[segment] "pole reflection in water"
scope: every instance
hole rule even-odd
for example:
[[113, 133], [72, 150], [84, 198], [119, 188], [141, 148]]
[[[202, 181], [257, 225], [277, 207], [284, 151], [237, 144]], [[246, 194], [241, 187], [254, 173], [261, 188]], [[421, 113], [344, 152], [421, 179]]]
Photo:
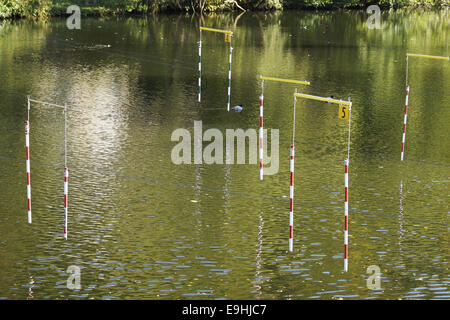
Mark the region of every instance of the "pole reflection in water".
[[229, 189], [231, 182], [231, 164], [233, 159], [230, 158], [230, 153], [228, 147], [226, 149], [226, 159], [227, 159], [225, 167], [225, 174], [224, 172], [225, 178], [225, 186], [224, 190], [225, 204], [225, 212], [228, 213], [229, 205], [230, 192]]
[[34, 280], [32, 276], [30, 276], [30, 280], [29, 284], [30, 284], [28, 291], [28, 295], [26, 299], [26, 300], [30, 300], [34, 299], [32, 288], [34, 287]]
[[401, 254], [402, 248], [402, 242], [404, 233], [403, 224], [403, 201], [404, 197], [403, 192], [403, 185], [401, 180], [400, 184], [399, 193], [399, 240], [398, 245], [399, 243], [399, 250]]
[[199, 202], [200, 202], [201, 190], [202, 183], [202, 179], [200, 171], [200, 167], [199, 165], [195, 165], [195, 184], [194, 191], [195, 189], [194, 196], [194, 200], [197, 204], [197, 207], [195, 213], [201, 213]]
[[261, 212], [259, 216], [258, 235], [257, 247], [256, 262], [256, 268], [254, 286], [259, 297], [262, 293], [262, 285], [261, 287], [262, 279], [261, 273], [262, 259], [262, 254], [263, 232], [263, 228], [264, 222], [262, 217], [262, 213]]

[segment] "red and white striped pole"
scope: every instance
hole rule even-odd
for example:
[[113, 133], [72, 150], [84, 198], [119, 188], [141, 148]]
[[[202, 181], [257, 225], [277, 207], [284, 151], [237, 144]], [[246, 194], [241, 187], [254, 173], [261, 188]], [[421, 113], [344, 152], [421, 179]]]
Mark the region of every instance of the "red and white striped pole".
[[202, 73], [201, 64], [201, 59], [202, 41], [202, 31], [200, 28], [200, 32], [199, 49], [199, 53], [198, 70], [198, 102], [201, 102], [201, 77]]
[[27, 196], [28, 216], [28, 223], [31, 224], [32, 222], [31, 201], [31, 192], [30, 171], [30, 163], [29, 142], [29, 120], [25, 120], [25, 128], [26, 148], [26, 165], [27, 185]]
[[294, 145], [292, 143], [290, 150], [290, 206], [289, 227], [289, 251], [293, 251], [293, 238], [294, 218], [293, 202], [294, 200], [294, 153], [295, 153], [294, 149]]
[[264, 90], [264, 80], [262, 80], [262, 92], [259, 98], [260, 102], [260, 120], [259, 139], [259, 148], [260, 168], [260, 180], [263, 180], [263, 139], [264, 135], [263, 126], [263, 110]]
[[67, 166], [67, 132], [66, 134], [67, 128], [67, 111], [66, 104], [64, 104], [64, 166], [65, 164], [64, 171], [64, 238], [67, 239], [67, 235], [68, 213], [68, 182], [69, 172]]
[[228, 83], [228, 94], [227, 109], [228, 113], [230, 110], [231, 92], [231, 75], [232, 57], [232, 49], [233, 51], [232, 42], [232, 34], [230, 34], [230, 38], [229, 57], [229, 64]]
[[64, 238], [67, 239], [67, 231], [68, 213], [68, 180], [69, 174], [68, 169], [66, 166], [64, 169]]
[[410, 87], [407, 84], [406, 89], [406, 97], [404, 113], [404, 120], [403, 131], [402, 142], [401, 161], [403, 161], [404, 157], [405, 140], [406, 136], [406, 132], [407, 114], [408, 104]]
[[348, 190], [349, 184], [348, 169], [349, 161], [346, 157], [344, 161], [345, 165], [345, 204], [344, 202], [345, 214], [344, 235], [344, 271], [348, 272]]
[[[289, 251], [293, 252], [293, 238], [294, 218], [293, 202], [294, 200], [294, 162], [295, 148], [294, 150], [295, 142], [295, 137], [296, 105], [297, 99], [294, 93], [294, 99], [293, 118], [292, 141], [290, 152], [290, 203], [289, 226]], [[295, 93], [297, 93], [297, 88], [295, 88]]]

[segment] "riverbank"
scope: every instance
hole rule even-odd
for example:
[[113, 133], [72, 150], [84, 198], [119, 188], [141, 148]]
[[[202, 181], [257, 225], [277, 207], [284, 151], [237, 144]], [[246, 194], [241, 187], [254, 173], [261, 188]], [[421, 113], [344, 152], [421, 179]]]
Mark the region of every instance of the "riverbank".
[[[157, 2], [146, 0], [124, 0], [120, 1], [114, 0], [73, 0], [69, 2], [65, 0], [26, 0], [18, 2], [17, 0], [0, 0], [0, 19], [15, 18], [44, 18], [54, 16], [66, 16], [67, 8], [71, 5], [79, 5], [82, 16], [96, 16], [138, 14], [146, 15], [161, 12], [173, 12], [200, 13], [234, 11], [264, 11], [288, 9], [313, 10], [356, 9], [365, 9], [368, 5], [365, 1], [355, 0], [250, 0], [243, 1], [227, 0], [199, 0], [195, 1], [179, 0], [165, 0]], [[380, 0], [372, 2], [383, 9], [408, 7], [412, 8], [421, 7], [435, 8], [450, 7], [450, 0], [397, 0], [391, 1]]]

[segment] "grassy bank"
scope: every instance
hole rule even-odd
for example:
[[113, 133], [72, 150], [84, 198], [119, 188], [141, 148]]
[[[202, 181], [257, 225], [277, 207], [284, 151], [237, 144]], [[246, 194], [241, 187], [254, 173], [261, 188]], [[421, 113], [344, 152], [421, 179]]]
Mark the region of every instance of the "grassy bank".
[[116, 14], [151, 14], [168, 11], [177, 12], [208, 12], [238, 10], [269, 10], [292, 9], [360, 9], [365, 8], [370, 4], [376, 4], [383, 8], [393, 8], [422, 6], [439, 8], [445, 6], [450, 6], [450, 0], [379, 0], [373, 1], [351, 0], [237, 0], [123, 0], [11, 0], [0, 0], [0, 19], [18, 17], [44, 18], [50, 16], [63, 16], [70, 5], [79, 5], [83, 15], [92, 15], [96, 16]]

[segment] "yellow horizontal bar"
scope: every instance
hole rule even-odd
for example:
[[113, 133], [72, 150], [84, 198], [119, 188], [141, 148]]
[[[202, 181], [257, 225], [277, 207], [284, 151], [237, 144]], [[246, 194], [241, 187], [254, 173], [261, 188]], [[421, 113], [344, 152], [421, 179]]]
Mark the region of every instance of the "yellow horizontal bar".
[[263, 80], [269, 80], [273, 81], [284, 82], [298, 84], [310, 85], [310, 82], [308, 81], [295, 80], [285, 79], [278, 78], [272, 77], [260, 76], [260, 79]]
[[416, 54], [408, 53], [405, 55], [413, 57], [417, 57], [433, 59], [445, 60], [449, 60], [449, 57], [437, 56], [428, 55]]
[[33, 102], [47, 105], [61, 108], [66, 108], [63, 106], [51, 103], [41, 101], [32, 99], [29, 99], [30, 102]]
[[304, 98], [308, 99], [321, 101], [338, 104], [341, 105], [345, 105], [350, 106], [352, 103], [350, 101], [340, 100], [329, 98], [322, 97], [311, 95], [299, 93], [294, 93], [294, 95], [295, 97]]
[[232, 36], [233, 32], [231, 31], [224, 30], [211, 28], [205, 27], [200, 27], [200, 30], [210, 31], [215, 32], [222, 33], [231, 34]]

